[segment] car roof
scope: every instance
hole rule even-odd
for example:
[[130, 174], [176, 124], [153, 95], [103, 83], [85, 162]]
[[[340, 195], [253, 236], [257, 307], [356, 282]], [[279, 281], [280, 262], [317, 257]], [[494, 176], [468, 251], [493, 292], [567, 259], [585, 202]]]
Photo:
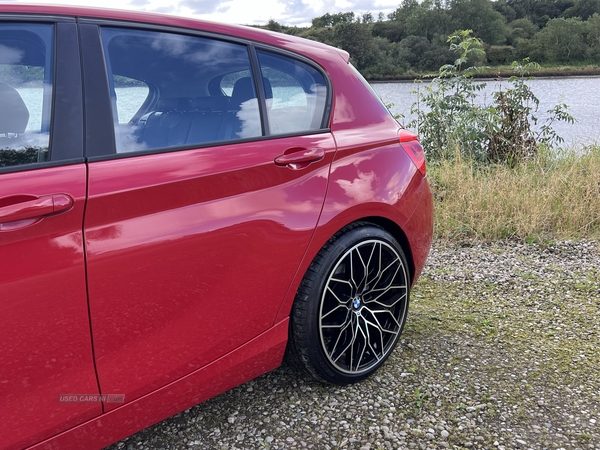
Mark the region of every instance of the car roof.
[[0, 3], [0, 14], [24, 14], [58, 16], [66, 16], [82, 18], [123, 21], [162, 26], [184, 28], [235, 37], [275, 46], [304, 55], [319, 62], [320, 59], [331, 60], [335, 55], [347, 63], [350, 55], [345, 51], [315, 41], [262, 29], [241, 25], [233, 25], [171, 15], [160, 14], [149, 12], [141, 12], [113, 9], [108, 9], [89, 7], [25, 4], [10, 4]]

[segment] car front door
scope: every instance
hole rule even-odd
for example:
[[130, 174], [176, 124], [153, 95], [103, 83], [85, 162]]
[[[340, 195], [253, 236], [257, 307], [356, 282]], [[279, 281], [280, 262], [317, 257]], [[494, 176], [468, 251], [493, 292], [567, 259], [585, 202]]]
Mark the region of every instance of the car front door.
[[26, 17], [0, 16], [0, 445], [4, 448], [22, 448], [43, 440], [100, 414], [102, 410], [92, 354], [86, 286], [82, 229], [86, 194], [86, 168], [83, 160], [81, 72], [75, 20], [45, 22], [38, 16], [33, 23]]

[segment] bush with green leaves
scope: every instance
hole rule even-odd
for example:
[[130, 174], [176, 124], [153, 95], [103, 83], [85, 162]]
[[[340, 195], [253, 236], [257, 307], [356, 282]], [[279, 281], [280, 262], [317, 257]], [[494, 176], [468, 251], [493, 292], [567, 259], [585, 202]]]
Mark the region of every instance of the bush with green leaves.
[[539, 102], [527, 83], [529, 71], [540, 66], [527, 60], [512, 65], [515, 74], [508, 79], [508, 88], [493, 93], [491, 104], [477, 102], [477, 93], [486, 87], [485, 83], [473, 81], [473, 74], [486, 68], [476, 64], [485, 56], [482, 40], [471, 36], [472, 30], [461, 30], [448, 37], [450, 49], [459, 55], [454, 63], [442, 66], [432, 82], [416, 90], [417, 100], [412, 106], [411, 113], [417, 118], [406, 126], [417, 130], [430, 161], [449, 159], [460, 156], [482, 164], [500, 163], [512, 166], [536, 154], [540, 146], [551, 147], [562, 142], [552, 126], [555, 122], [564, 121], [573, 123], [574, 119], [568, 112], [568, 106], [561, 103], [548, 111], [546, 121], [538, 125], [537, 113]]

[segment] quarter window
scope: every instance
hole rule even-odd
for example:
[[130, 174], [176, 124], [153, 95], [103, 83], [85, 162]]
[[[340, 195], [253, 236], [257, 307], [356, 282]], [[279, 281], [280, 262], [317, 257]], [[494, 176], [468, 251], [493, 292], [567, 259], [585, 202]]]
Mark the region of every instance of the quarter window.
[[42, 162], [49, 160], [50, 124], [50, 117], [52, 94], [53, 26], [44, 24], [0, 23], [0, 105], [0, 167]]
[[327, 87], [323, 75], [311, 66], [301, 61], [278, 54], [261, 50], [257, 51], [261, 67], [267, 100], [267, 107], [269, 122], [269, 131], [272, 135], [315, 131], [324, 127], [323, 123], [327, 97]]

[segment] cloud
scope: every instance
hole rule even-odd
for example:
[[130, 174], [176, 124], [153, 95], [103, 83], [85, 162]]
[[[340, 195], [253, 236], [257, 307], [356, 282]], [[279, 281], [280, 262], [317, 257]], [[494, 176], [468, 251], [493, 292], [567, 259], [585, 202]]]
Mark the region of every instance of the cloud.
[[171, 6], [160, 6], [162, 7], [151, 8], [147, 8], [147, 10], [155, 13], [164, 14], [173, 14], [177, 15], [177, 10]]
[[[332, 14], [352, 11], [358, 16], [370, 11], [376, 17], [379, 12], [388, 13], [398, 8], [399, 0], [261, 0], [260, 4], [246, 0], [86, 0], [86, 6], [92, 6], [122, 9], [132, 9], [138, 11], [150, 11], [228, 23], [245, 24], [265, 24], [271, 19], [285, 25], [310, 26], [312, 19], [328, 13]], [[34, 3], [55, 3], [57, 0], [17, 0], [21, 2]], [[60, 0], [60, 3], [80, 5], [81, 0]]]
[[[217, 12], [225, 12], [231, 7], [221, 4], [226, 2], [221, 2], [213, 0], [185, 0], [178, 5], [188, 8], [195, 14], [209, 14]], [[225, 7], [225, 11], [221, 11], [224, 9]]]
[[292, 0], [285, 3], [285, 10], [282, 18], [274, 20], [283, 22], [290, 25], [297, 25], [306, 23], [311, 21], [311, 19], [321, 14], [315, 14], [315, 9], [309, 4], [304, 3], [304, 0]]
[[150, 8], [151, 2], [148, 0], [129, 0], [128, 5], [131, 6], [142, 9]]
[[21, 61], [23, 55], [23, 51], [0, 44], [0, 64], [15, 64]]
[[397, 8], [398, 0], [286, 0], [278, 0], [282, 4], [286, 6], [282, 16], [274, 19], [279, 22], [290, 25], [297, 25], [310, 24], [313, 18], [322, 16], [327, 13], [333, 14], [341, 12], [353, 12], [358, 16], [370, 11], [376, 16], [379, 11], [389, 12]]

